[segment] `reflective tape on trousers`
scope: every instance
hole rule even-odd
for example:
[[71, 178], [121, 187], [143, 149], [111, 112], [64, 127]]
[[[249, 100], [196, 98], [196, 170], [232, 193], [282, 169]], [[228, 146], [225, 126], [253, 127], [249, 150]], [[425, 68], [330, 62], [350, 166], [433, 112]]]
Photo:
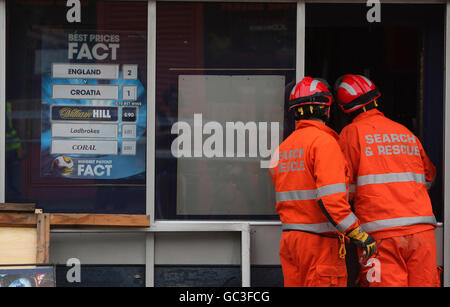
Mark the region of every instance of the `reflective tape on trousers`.
[[408, 226], [418, 224], [430, 224], [435, 225], [437, 222], [434, 216], [421, 216], [417, 217], [408, 217], [388, 219], [374, 221], [366, 223], [360, 225], [361, 229], [366, 232], [371, 232], [389, 228], [394, 227], [404, 226]]
[[347, 192], [347, 188], [345, 183], [337, 183], [339, 184], [334, 184], [323, 186], [317, 189], [313, 190], [297, 190], [281, 192], [276, 192], [276, 202], [284, 201], [305, 200], [314, 200], [325, 196], [330, 195], [337, 193]]

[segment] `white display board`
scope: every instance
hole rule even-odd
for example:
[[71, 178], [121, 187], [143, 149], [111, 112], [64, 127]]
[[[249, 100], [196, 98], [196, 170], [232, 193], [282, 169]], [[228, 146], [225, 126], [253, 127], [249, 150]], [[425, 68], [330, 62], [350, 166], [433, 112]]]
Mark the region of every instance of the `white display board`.
[[[261, 168], [261, 140], [266, 139], [265, 143], [270, 150], [271, 138], [274, 134], [277, 142], [281, 142], [284, 114], [285, 77], [277, 75], [220, 76], [212, 75], [180, 75], [179, 83], [178, 121], [186, 123], [190, 127], [191, 143], [190, 153], [178, 158], [177, 169], [177, 215], [276, 215], [274, 189], [267, 169]], [[222, 139], [221, 148], [205, 146], [212, 134]], [[244, 138], [239, 138], [236, 133], [233, 140], [229, 128], [238, 126], [246, 128]], [[243, 139], [246, 146], [241, 146]], [[276, 130], [271, 129], [273, 123]]]

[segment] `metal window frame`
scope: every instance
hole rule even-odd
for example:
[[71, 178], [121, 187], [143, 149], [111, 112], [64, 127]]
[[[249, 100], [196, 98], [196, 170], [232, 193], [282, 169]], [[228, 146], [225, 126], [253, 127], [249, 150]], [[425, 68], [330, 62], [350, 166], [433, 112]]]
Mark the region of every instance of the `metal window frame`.
[[444, 287], [450, 287], [450, 224], [450, 170], [450, 132], [450, 107], [450, 33], [449, 29], [450, 25], [450, 0], [446, 0], [445, 44], [445, 64], [444, 68], [445, 72], [444, 79], [444, 86], [445, 90], [444, 97], [444, 128], [443, 135], [444, 153], [443, 162], [444, 166], [443, 173], [444, 207], [444, 238], [443, 243], [444, 251], [443, 264], [444, 262], [443, 282]]
[[[147, 64], [148, 68], [147, 73], [147, 137], [146, 194], [146, 212], [150, 217], [150, 224], [153, 228], [155, 221], [154, 215], [155, 211], [154, 201], [155, 197], [155, 140], [156, 134], [155, 130], [156, 106], [156, 18], [156, 0], [148, 0], [147, 29]], [[155, 236], [152, 231], [146, 234], [145, 276], [145, 283], [146, 287], [154, 287], [155, 245]]]
[[5, 141], [6, 105], [6, 0], [0, 0], [0, 183], [0, 202], [5, 202], [5, 157], [6, 159], [5, 150]]
[[[251, 226], [259, 225], [281, 227], [281, 222], [265, 221], [256, 222], [250, 221], [243, 221], [238, 223], [230, 221], [189, 221], [189, 222], [173, 220], [174, 221], [164, 221], [154, 220], [155, 206], [154, 202], [155, 196], [155, 174], [154, 170], [155, 156], [155, 130], [148, 131], [147, 150], [147, 170], [151, 169], [151, 172], [147, 171], [147, 201], [146, 208], [151, 220], [151, 226], [147, 234], [146, 247], [146, 286], [150, 287], [154, 286], [155, 244], [155, 232], [190, 232], [194, 231], [221, 232], [230, 232], [237, 231], [241, 232], [241, 253], [242, 287], [250, 287], [251, 274], [250, 251], [251, 237], [250, 232]], [[148, 62], [149, 67], [148, 71], [147, 98], [147, 114], [149, 114], [147, 121], [147, 127], [154, 127], [155, 121], [155, 112], [156, 70], [156, 0], [149, 0], [148, 5]], [[305, 50], [304, 45], [305, 21], [305, 0], [280, 1], [274, 0], [256, 0], [226, 1], [214, 0], [205, 2], [285, 2], [297, 3], [296, 68], [296, 79], [299, 80], [304, 76], [304, 54]], [[182, 1], [183, 2], [189, 2], [192, 0]]]
[[250, 287], [250, 255], [251, 227], [249, 223], [242, 222], [208, 222], [186, 221], [181, 222], [177, 221], [161, 221], [154, 224], [149, 228], [129, 229], [52, 229], [51, 233], [113, 233], [146, 233], [146, 241], [145, 270], [146, 274], [145, 279], [145, 283], [146, 287], [154, 287], [155, 246], [155, 233], [180, 232], [240, 232], [241, 246], [241, 269], [242, 287]]

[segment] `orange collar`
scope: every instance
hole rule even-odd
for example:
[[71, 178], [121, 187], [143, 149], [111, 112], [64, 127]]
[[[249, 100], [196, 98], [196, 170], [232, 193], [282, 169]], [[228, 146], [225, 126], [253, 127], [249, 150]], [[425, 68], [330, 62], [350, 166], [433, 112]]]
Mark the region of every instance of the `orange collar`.
[[318, 121], [312, 120], [301, 120], [296, 122], [296, 130], [297, 130], [309, 127], [315, 127], [331, 135], [337, 140], [339, 139], [339, 137], [337, 133], [332, 129], [324, 124]]
[[358, 114], [353, 120], [353, 122], [356, 122], [364, 119], [369, 117], [381, 115], [382, 116], [384, 116], [384, 114], [380, 111], [377, 109], [371, 109], [371, 110]]

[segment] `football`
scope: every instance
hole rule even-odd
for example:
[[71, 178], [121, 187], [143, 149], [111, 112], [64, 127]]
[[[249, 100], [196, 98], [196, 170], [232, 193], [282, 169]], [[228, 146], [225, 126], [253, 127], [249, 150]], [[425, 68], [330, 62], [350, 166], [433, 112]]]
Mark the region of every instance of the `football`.
[[63, 155], [62, 156], [58, 156], [53, 162], [52, 166], [54, 171], [61, 175], [66, 176], [70, 175], [73, 172], [74, 168], [74, 163], [70, 157]]

